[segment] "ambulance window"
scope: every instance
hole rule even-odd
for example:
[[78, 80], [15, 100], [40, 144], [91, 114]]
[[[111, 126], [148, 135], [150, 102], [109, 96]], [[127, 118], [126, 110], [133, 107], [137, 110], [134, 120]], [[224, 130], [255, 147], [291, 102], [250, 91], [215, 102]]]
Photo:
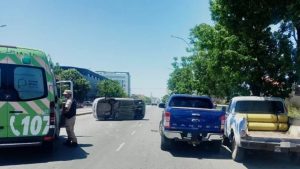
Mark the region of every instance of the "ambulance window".
[[14, 87], [18, 93], [20, 99], [23, 100], [27, 100], [44, 97], [45, 93], [45, 89], [44, 78], [43, 74], [42, 69], [27, 67], [16, 67], [14, 71]]

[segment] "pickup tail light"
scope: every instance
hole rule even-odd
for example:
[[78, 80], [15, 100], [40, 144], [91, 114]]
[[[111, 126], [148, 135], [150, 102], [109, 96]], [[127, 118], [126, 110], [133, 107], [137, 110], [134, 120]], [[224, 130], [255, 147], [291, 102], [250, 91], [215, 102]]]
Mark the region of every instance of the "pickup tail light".
[[224, 131], [225, 117], [225, 115], [222, 115], [220, 118], [221, 126], [221, 130]]
[[171, 113], [169, 112], [165, 112], [164, 115], [164, 120], [163, 124], [164, 122], [164, 127], [166, 128], [170, 128], [170, 119]]

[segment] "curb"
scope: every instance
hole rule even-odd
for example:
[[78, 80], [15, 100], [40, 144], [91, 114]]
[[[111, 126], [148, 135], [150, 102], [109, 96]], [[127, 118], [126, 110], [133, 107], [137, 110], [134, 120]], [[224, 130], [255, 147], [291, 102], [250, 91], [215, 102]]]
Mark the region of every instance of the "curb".
[[92, 114], [92, 112], [88, 112], [84, 113], [76, 114], [76, 116], [80, 116], [90, 114]]

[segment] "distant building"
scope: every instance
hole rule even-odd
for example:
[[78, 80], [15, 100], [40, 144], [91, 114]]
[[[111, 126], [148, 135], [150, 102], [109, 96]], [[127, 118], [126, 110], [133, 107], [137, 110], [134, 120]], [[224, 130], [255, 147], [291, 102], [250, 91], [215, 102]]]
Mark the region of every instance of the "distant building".
[[97, 95], [97, 85], [99, 82], [99, 81], [107, 79], [107, 78], [100, 75], [90, 70], [83, 68], [74, 67], [68, 66], [61, 66], [61, 69], [65, 70], [72, 69], [76, 69], [79, 73], [83, 75], [84, 78], [90, 82], [91, 88], [89, 92], [87, 94], [87, 99], [89, 100], [93, 100]]
[[96, 73], [98, 73], [100, 75], [112, 80], [118, 81], [120, 85], [121, 85], [124, 90], [128, 95], [129, 96], [131, 95], [130, 84], [131, 86], [130, 81], [130, 73], [128, 72], [116, 72], [100, 71], [96, 71]]

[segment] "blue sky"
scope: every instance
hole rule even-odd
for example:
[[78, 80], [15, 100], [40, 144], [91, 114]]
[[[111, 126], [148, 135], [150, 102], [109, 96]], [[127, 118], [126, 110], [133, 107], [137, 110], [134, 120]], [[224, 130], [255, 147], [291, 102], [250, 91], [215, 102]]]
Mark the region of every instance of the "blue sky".
[[150, 95], [161, 97], [167, 92], [167, 80], [172, 70], [171, 64], [174, 57], [178, 57], [188, 55], [186, 51], [187, 46], [183, 41], [170, 37], [173, 35], [188, 39], [191, 28], [198, 24], [203, 23], [212, 24], [209, 9], [209, 0], [203, 0], [96, 0], [63, 0], [65, 1], [57, 0], [10, 0], [1, 2], [0, 19], [0, 25], [5, 24], [8, 26], [0, 29], [0, 44], [40, 49], [49, 54], [54, 62], [58, 62], [62, 65], [82, 67], [87, 68], [94, 71], [98, 70], [111, 71], [127, 71], [131, 73], [132, 89], [132, 93]]

